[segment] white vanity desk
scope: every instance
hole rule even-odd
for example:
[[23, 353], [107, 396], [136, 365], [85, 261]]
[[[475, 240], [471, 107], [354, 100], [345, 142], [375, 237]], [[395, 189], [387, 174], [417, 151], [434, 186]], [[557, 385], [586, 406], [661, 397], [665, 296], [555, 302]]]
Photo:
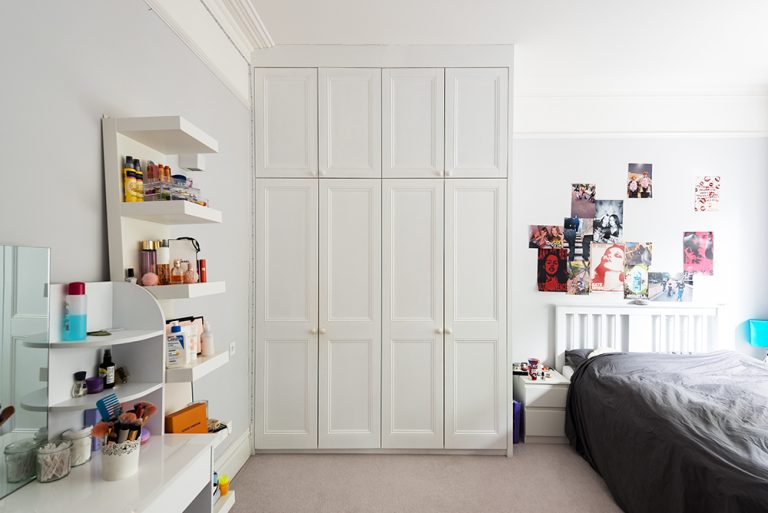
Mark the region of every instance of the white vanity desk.
[[59, 513], [67, 511], [125, 513], [171, 513], [187, 511], [191, 513], [209, 513], [213, 512], [211, 483], [213, 460], [213, 451], [216, 435], [168, 435], [152, 437], [141, 449], [139, 471], [134, 476], [118, 481], [105, 481], [101, 478], [100, 453], [96, 452], [90, 462], [73, 469], [68, 477], [53, 483], [42, 484], [34, 481], [0, 501], [0, 513]]

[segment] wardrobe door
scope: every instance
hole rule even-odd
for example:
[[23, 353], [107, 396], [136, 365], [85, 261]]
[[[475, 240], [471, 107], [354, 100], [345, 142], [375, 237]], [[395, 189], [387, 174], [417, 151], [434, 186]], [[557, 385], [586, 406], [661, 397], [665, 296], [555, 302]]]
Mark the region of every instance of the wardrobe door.
[[352, 178], [372, 178], [381, 176], [381, 70], [368, 68], [321, 68], [319, 72], [319, 168], [321, 177]]
[[255, 447], [259, 449], [296, 449], [317, 447], [317, 432], [318, 276], [317, 272], [318, 250], [318, 180], [256, 179], [256, 327], [255, 404]]
[[444, 167], [444, 70], [440, 68], [405, 68], [401, 69], [383, 69], [382, 74], [382, 177], [387, 178], [428, 178], [443, 177]]
[[319, 414], [319, 448], [380, 448], [381, 291], [381, 179], [343, 180], [320, 180], [320, 257]]
[[255, 147], [255, 172], [257, 177], [313, 177], [317, 175], [318, 165], [317, 142], [317, 70], [313, 68], [254, 68], [254, 125]]
[[382, 329], [382, 448], [443, 448], [443, 204], [444, 180], [400, 180], [383, 180]]
[[446, 176], [474, 178], [507, 177], [507, 143], [508, 89], [507, 68], [448, 68], [446, 74]]
[[446, 180], [445, 202], [445, 447], [452, 449], [505, 449], [506, 443], [506, 180]]

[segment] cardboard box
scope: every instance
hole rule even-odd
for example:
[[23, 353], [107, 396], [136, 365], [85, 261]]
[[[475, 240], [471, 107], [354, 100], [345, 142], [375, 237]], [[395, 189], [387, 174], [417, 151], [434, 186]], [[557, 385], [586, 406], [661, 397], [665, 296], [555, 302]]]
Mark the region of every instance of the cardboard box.
[[207, 412], [206, 403], [201, 402], [193, 404], [166, 416], [165, 421], [165, 432], [176, 434], [190, 434], [194, 433], [201, 434], [208, 434], [207, 421]]

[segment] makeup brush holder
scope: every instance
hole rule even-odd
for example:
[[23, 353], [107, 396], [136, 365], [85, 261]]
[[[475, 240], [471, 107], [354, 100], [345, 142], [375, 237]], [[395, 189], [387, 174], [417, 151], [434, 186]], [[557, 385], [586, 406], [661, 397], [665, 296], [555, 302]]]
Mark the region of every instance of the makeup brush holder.
[[138, 471], [140, 448], [140, 440], [134, 440], [118, 443], [106, 444], [102, 446], [101, 451], [102, 455], [101, 460], [101, 464], [102, 478], [107, 481], [114, 481], [123, 479], [131, 476]]

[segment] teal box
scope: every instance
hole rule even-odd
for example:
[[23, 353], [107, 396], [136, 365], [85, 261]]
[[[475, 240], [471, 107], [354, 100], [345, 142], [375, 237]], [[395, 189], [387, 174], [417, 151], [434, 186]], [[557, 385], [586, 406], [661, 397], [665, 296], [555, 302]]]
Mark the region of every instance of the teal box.
[[749, 330], [749, 343], [755, 346], [768, 347], [768, 320], [748, 320]]

